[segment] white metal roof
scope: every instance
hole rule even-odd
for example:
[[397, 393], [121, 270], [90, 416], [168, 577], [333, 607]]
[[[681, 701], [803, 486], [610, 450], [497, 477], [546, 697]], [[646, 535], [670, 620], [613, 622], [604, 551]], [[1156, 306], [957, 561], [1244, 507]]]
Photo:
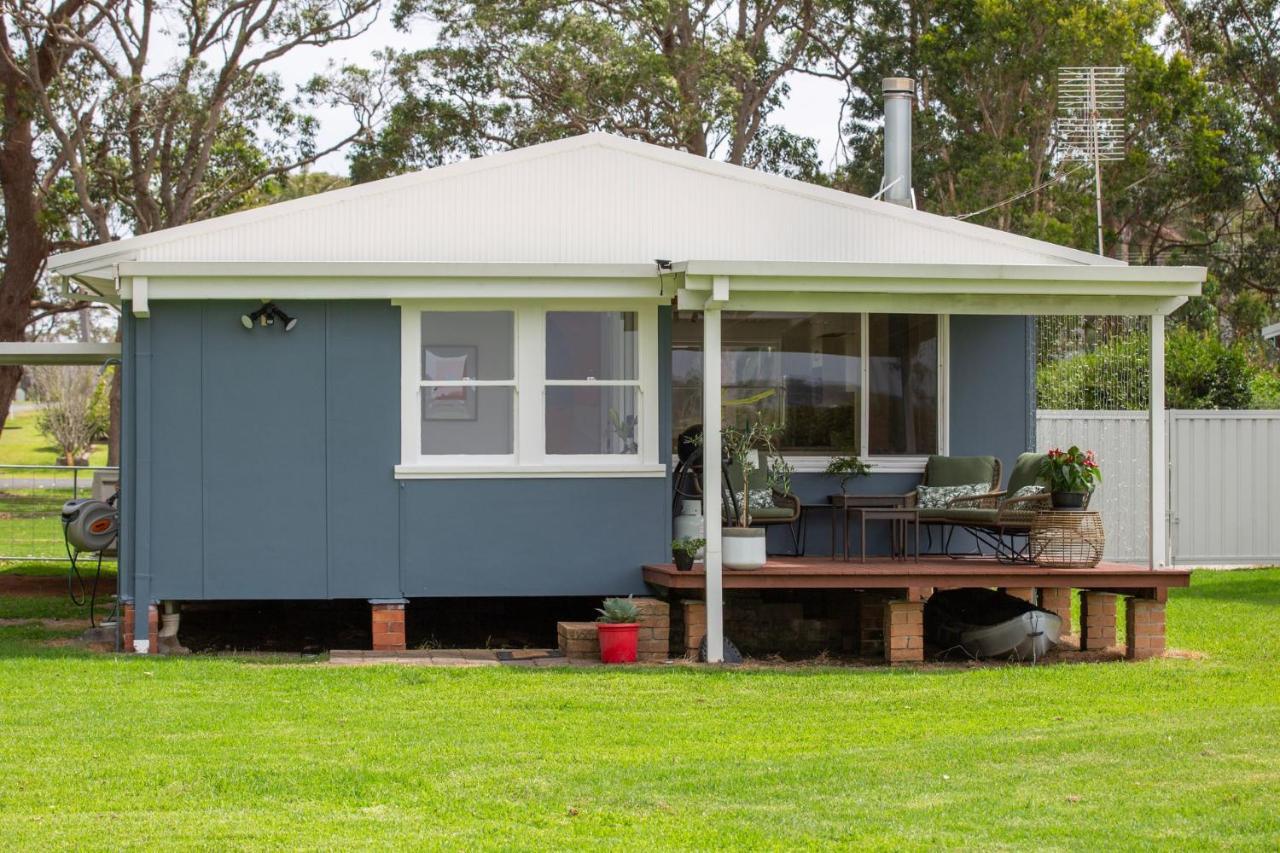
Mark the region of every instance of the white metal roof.
[[320, 194], [55, 256], [49, 269], [65, 275], [96, 274], [119, 262], [209, 262], [651, 264], [654, 259], [718, 258], [728, 261], [799, 261], [841, 263], [873, 263], [1118, 265], [1115, 260], [814, 185], [602, 133], [594, 133]]

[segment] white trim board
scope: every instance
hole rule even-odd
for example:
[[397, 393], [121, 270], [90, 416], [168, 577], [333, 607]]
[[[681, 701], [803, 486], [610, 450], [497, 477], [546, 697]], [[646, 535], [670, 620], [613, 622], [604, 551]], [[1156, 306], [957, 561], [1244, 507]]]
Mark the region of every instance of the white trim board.
[[116, 343], [26, 342], [2, 342], [0, 346], [0, 364], [9, 365], [86, 365], [99, 366], [108, 359], [121, 357], [121, 345]]

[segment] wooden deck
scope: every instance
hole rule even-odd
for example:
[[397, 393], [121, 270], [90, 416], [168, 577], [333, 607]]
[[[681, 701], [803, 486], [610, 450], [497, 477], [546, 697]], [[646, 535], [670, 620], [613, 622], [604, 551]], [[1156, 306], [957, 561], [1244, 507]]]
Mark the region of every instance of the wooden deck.
[[[1088, 569], [1049, 569], [1028, 565], [1005, 565], [994, 559], [970, 558], [922, 557], [919, 562], [868, 558], [867, 562], [836, 561], [826, 557], [774, 557], [759, 570], [723, 570], [724, 589], [904, 589], [909, 598], [927, 595], [929, 589], [970, 587], [1030, 587], [1083, 589], [1164, 601], [1169, 587], [1189, 587], [1191, 571], [1183, 569], [1152, 569], [1108, 562]], [[644, 565], [644, 582], [661, 590], [703, 590], [706, 576], [700, 563], [690, 572], [679, 572], [673, 564]]]

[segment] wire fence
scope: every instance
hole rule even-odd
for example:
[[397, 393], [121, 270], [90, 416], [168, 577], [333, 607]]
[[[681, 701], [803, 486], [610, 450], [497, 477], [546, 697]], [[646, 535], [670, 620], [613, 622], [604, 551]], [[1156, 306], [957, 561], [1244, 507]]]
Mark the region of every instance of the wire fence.
[[1037, 408], [1043, 410], [1090, 410], [1123, 411], [1147, 410], [1149, 406], [1150, 372], [1149, 352], [1150, 342], [1148, 321], [1145, 317], [1064, 315], [1036, 317]]
[[62, 507], [68, 500], [91, 497], [106, 498], [115, 492], [118, 479], [118, 467], [73, 466], [0, 465], [0, 561], [67, 562], [67, 553], [64, 543], [61, 516]]

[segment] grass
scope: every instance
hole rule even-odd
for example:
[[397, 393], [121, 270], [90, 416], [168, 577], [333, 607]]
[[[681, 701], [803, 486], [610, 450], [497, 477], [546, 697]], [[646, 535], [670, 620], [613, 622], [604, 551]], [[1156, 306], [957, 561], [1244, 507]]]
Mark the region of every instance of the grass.
[[272, 665], [215, 658], [155, 659], [93, 655], [47, 645], [51, 634], [33, 625], [0, 627], [0, 836], [15, 848], [45, 848], [242, 847], [764, 847], [825, 846], [1105, 849], [1234, 847], [1274, 850], [1280, 845], [1280, 569], [1227, 573], [1197, 572], [1191, 590], [1174, 590], [1169, 607], [1171, 645], [1201, 654], [1146, 662], [978, 668], [722, 670], [685, 668], [519, 670], [505, 669], [332, 668], [313, 664]]
[[[0, 465], [45, 465], [56, 466], [61, 454], [59, 449], [48, 439], [40, 433], [37, 427], [37, 411], [24, 411], [11, 414], [5, 423], [3, 431], [0, 435]], [[107, 453], [105, 443], [95, 446], [90, 455], [90, 465], [101, 466], [106, 464]]]

